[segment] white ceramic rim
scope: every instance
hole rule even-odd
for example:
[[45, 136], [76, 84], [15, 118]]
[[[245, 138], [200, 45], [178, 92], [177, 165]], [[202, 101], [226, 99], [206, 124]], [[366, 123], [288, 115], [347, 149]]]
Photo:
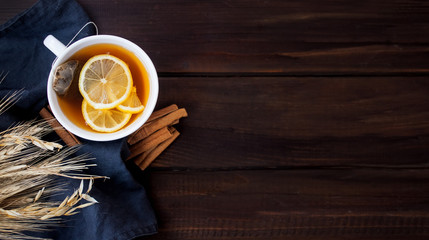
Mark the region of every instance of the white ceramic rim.
[[[157, 72], [150, 58], [139, 46], [128, 40], [117, 36], [109, 35], [95, 35], [80, 39], [65, 49], [65, 50], [57, 59], [51, 69], [48, 80], [47, 91], [48, 100], [53, 114], [60, 124], [66, 129], [77, 136], [86, 139], [96, 141], [110, 141], [123, 138], [133, 133], [141, 127], [145, 123], [152, 113], [155, 107], [157, 101], [159, 89]], [[104, 44], [113, 44], [121, 46], [135, 54], [135, 55], [143, 64], [148, 74], [150, 87], [148, 101], [142, 114], [129, 125], [122, 129], [112, 133], [99, 133], [85, 130], [77, 126], [66, 117], [59, 106], [57, 99], [57, 95], [53, 89], [52, 86], [54, 72], [57, 66], [72, 56], [77, 51], [88, 46], [96, 44]]]

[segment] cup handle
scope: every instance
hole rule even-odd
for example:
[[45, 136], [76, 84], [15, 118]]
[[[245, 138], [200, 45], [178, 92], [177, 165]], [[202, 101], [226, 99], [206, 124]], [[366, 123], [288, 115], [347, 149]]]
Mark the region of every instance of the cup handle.
[[48, 35], [44, 40], [43, 42], [46, 47], [58, 57], [65, 51], [67, 47], [63, 44], [57, 39], [53, 36], [52, 35]]

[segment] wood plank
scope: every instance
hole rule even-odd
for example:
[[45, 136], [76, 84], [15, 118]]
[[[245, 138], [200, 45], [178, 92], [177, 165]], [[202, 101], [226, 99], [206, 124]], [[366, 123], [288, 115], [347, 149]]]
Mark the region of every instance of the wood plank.
[[163, 172], [153, 171], [140, 180], [146, 184], [157, 214], [159, 223], [159, 234], [144, 239], [321, 239], [400, 239], [406, 236], [421, 239], [429, 237], [429, 183], [429, 170], [385, 170], [363, 169], [309, 170], [296, 170], [193, 172]]
[[427, 77], [373, 77], [300, 78], [282, 77], [277, 78], [259, 77], [235, 78], [161, 78], [158, 108], [174, 103], [187, 109], [189, 116], [176, 125], [181, 135], [154, 163], [153, 167], [192, 168], [240, 168], [306, 166], [347, 166], [366, 165], [395, 167], [404, 166], [427, 167], [429, 136], [429, 83]]
[[[99, 25], [100, 33], [117, 35], [130, 39], [142, 47], [154, 61], [158, 71], [162, 73], [201, 73], [226, 72], [235, 74], [244, 73], [274, 73], [286, 75], [305, 75], [384, 74], [407, 73], [427, 74], [429, 71], [425, 63], [429, 60], [429, 39], [427, 15], [429, 10], [429, 1], [351, 1], [332, 1], [321, 4], [314, 0], [291, 0], [287, 1], [279, 0], [264, 1], [250, 0], [224, 1], [198, 1], [170, 0], [161, 2], [154, 0], [127, 0], [121, 1], [97, 0], [78, 0], [91, 17]], [[10, 1], [0, 9], [0, 22], [4, 22], [34, 4], [34, 0]]]
[[359, 1], [329, 1], [322, 4], [314, 0], [277, 0], [261, 1], [255, 0], [207, 1], [170, 0], [160, 2], [156, 0], [127, 0], [121, 1], [99, 0], [78, 0], [98, 25], [101, 33], [117, 35], [130, 39], [142, 47], [154, 61], [158, 71], [162, 73], [228, 72], [233, 73], [278, 73], [288, 75], [302, 75], [325, 74], [333, 75], [360, 74], [428, 73], [427, 63], [429, 58], [429, 37], [427, 16], [429, 12], [429, 1], [393, 1], [387, 0], [373, 1], [369, 0]]
[[263, 135], [273, 137], [283, 137], [305, 139], [313, 139], [319, 137], [353, 137], [357, 135], [398, 136], [415, 136], [429, 133], [429, 105], [429, 77], [280, 77], [224, 77], [210, 78], [201, 77], [197, 78], [161, 78], [158, 107], [162, 107], [174, 102], [180, 107], [185, 107], [189, 112], [189, 117], [182, 120], [193, 127], [212, 129], [228, 129], [232, 132]]

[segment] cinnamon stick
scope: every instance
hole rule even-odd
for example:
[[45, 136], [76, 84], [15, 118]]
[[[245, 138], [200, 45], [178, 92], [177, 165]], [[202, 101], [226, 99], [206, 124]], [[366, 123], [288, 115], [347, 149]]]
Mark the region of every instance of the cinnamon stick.
[[135, 157], [134, 157], [132, 161], [133, 161], [135, 165], [140, 166], [149, 154], [149, 153], [153, 151], [157, 146], [153, 147], [154, 148], [147, 150], [149, 151], [146, 151]]
[[140, 138], [139, 133], [141, 131], [151, 122], [160, 118], [178, 109], [178, 106], [175, 104], [173, 104], [169, 106], [153, 112], [144, 125], [142, 126], [132, 134], [128, 137], [128, 142], [129, 144], [133, 144], [141, 140], [143, 138]]
[[64, 129], [61, 125], [46, 108], [43, 108], [39, 113], [41, 117], [45, 119], [50, 125], [61, 139], [69, 146], [74, 146], [80, 144], [80, 141], [71, 133]]
[[143, 130], [153, 121], [165, 116], [166, 115], [178, 109], [178, 107], [176, 104], [172, 104], [172, 105], [156, 111], [152, 113], [145, 124], [132, 134], [129, 136], [127, 140], [130, 145], [135, 143], [143, 139], [140, 134], [141, 131], [145, 131]]
[[187, 117], [187, 113], [185, 109], [181, 108], [174, 111], [166, 115], [152, 121], [150, 123], [146, 124], [130, 137], [128, 138], [128, 142], [131, 146], [132, 145], [143, 139], [144, 139], [153, 133], [166, 126], [171, 125], [176, 122], [177, 122], [177, 120], [183, 117]]
[[[159, 146], [159, 144], [156, 146], [152, 147], [152, 148], [147, 150], [135, 157], [134, 158], [133, 160], [136, 165], [139, 166], [147, 157], [153, 150]], [[168, 130], [171, 134], [171, 136], [166, 140], [165, 141], [169, 140], [173, 135], [174, 132], [177, 131], [174, 127], [169, 126], [168, 129]]]
[[155, 132], [146, 138], [133, 145], [131, 145], [130, 150], [131, 153], [128, 159], [130, 159], [157, 146], [159, 144], [172, 136], [171, 132], [169, 131], [167, 126], [166, 126]]
[[169, 106], [156, 111], [152, 113], [150, 117], [148, 118], [147, 123], [148, 123], [159, 118], [164, 116], [178, 109], [178, 106], [175, 104], [173, 104]]
[[134, 161], [139, 168], [143, 171], [170, 145], [180, 134], [175, 128], [171, 127], [169, 127], [170, 132], [171, 130], [172, 136], [163, 142], [158, 145], [153, 149], [149, 151], [148, 151], [134, 159]]
[[[178, 109], [177, 104], [172, 104], [172, 105], [154, 112], [143, 126], [128, 138], [128, 142], [131, 146], [130, 147], [131, 155], [127, 160], [132, 158], [135, 163], [142, 171], [146, 168], [171, 144], [180, 134], [175, 128], [170, 126], [178, 123], [180, 118], [187, 117], [187, 113], [185, 109]], [[51, 126], [63, 141], [69, 146], [74, 146], [80, 143], [78, 139], [72, 134], [63, 128], [58, 121], [54, 118], [49, 110], [49, 105], [47, 108], [43, 108], [40, 112], [41, 117], [48, 121]]]

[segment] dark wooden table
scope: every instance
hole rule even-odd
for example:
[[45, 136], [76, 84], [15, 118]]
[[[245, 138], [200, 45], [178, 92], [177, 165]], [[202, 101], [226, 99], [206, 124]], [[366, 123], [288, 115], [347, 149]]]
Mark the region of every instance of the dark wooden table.
[[[181, 136], [143, 173], [135, 174], [146, 187], [159, 221], [159, 234], [144, 239], [429, 239], [429, 1], [398, 0], [326, 1], [304, 0], [117, 0], [77, 0], [98, 25], [101, 33], [117, 35], [127, 38], [141, 46], [153, 60], [160, 77], [159, 108], [175, 103], [187, 109], [189, 116], [178, 125]], [[0, 7], [0, 18], [2, 22], [30, 6], [35, 0], [12, 1]]]

